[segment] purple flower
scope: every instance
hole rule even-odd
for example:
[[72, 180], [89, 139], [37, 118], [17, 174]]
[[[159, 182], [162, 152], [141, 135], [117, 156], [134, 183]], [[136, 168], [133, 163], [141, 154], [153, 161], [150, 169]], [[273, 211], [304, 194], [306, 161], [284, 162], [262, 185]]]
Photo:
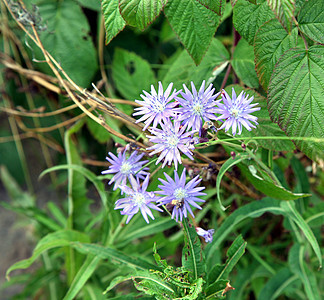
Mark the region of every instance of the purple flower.
[[111, 163], [108, 170], [103, 171], [102, 174], [116, 173], [109, 182], [109, 184], [115, 183], [113, 190], [115, 190], [121, 185], [126, 185], [126, 181], [131, 175], [135, 175], [138, 179], [144, 179], [147, 174], [150, 174], [146, 171], [150, 169], [146, 167], [144, 169], [142, 165], [147, 164], [148, 160], [140, 161], [144, 154], [137, 154], [137, 151], [134, 151], [127, 160], [126, 155], [126, 148], [122, 153], [118, 153], [118, 157], [114, 155], [114, 154], [110, 152], [108, 154], [112, 158], [106, 157], [107, 161]]
[[225, 128], [226, 133], [232, 126], [232, 134], [235, 135], [238, 128], [238, 135], [240, 135], [242, 131], [242, 124], [247, 130], [251, 131], [251, 127], [255, 128], [251, 121], [258, 125], [257, 121], [257, 117], [250, 115], [253, 112], [260, 110], [260, 107], [255, 107], [259, 103], [250, 104], [253, 100], [253, 95], [249, 100], [248, 97], [250, 95], [245, 95], [244, 91], [241, 92], [237, 98], [234, 88], [232, 88], [232, 100], [225, 90], [222, 91], [222, 98], [224, 103], [218, 104], [217, 113], [222, 114], [216, 119], [224, 122], [218, 130]]
[[205, 189], [205, 187], [196, 187], [201, 180], [198, 175], [192, 179], [186, 184], [186, 170], [184, 169], [182, 173], [180, 179], [176, 171], [174, 171], [174, 181], [168, 174], [164, 173], [167, 180], [159, 179], [162, 185], [157, 186], [162, 190], [157, 192], [159, 194], [166, 195], [159, 200], [161, 205], [167, 205], [167, 207], [172, 207], [172, 219], [176, 218], [177, 222], [180, 216], [180, 221], [182, 221], [183, 217], [187, 218], [187, 210], [194, 217], [193, 213], [191, 209], [190, 205], [199, 209], [202, 208], [195, 202], [206, 202], [196, 196], [207, 195], [199, 191]]
[[187, 129], [200, 130], [202, 126], [202, 119], [205, 121], [216, 120], [216, 116], [213, 114], [217, 111], [215, 107], [220, 101], [214, 101], [220, 93], [213, 95], [215, 90], [211, 83], [205, 92], [205, 81], [203, 81], [198, 93], [192, 81], [191, 83], [192, 94], [186, 86], [187, 85], [183, 85], [185, 92], [186, 93], [180, 92], [183, 98], [178, 97], [174, 98], [180, 103], [182, 107], [178, 108], [176, 112], [179, 112], [178, 120], [183, 122], [183, 124], [188, 125]]
[[176, 171], [179, 162], [180, 165], [181, 163], [180, 151], [193, 160], [191, 149], [192, 150], [195, 148], [191, 142], [194, 131], [185, 132], [186, 126], [179, 126], [181, 125], [179, 121], [175, 121], [173, 125], [170, 119], [166, 119], [160, 124], [163, 129], [152, 128], [148, 130], [156, 136], [147, 136], [154, 145], [146, 149], [149, 150], [155, 150], [149, 154], [153, 155], [156, 153], [161, 152], [161, 153], [156, 163], [157, 165], [163, 158], [164, 160], [162, 167], [166, 166], [166, 162], [170, 166], [173, 160], [175, 166]]
[[137, 123], [146, 120], [144, 125], [143, 131], [146, 130], [149, 125], [153, 122], [153, 126], [155, 129], [159, 122], [160, 123], [162, 119], [173, 116], [176, 113], [172, 110], [177, 104], [176, 102], [168, 103], [174, 99], [176, 95], [181, 91], [174, 90], [171, 94], [173, 83], [170, 83], [168, 87], [164, 93], [163, 91], [163, 87], [161, 82], [159, 82], [158, 94], [152, 84], [151, 86], [151, 95], [145, 91], [142, 92], [146, 95], [140, 95], [144, 101], [134, 100], [138, 103], [143, 106], [135, 109], [137, 112], [134, 113], [133, 116], [140, 115], [144, 115], [135, 122]]
[[198, 235], [203, 237], [204, 238], [206, 243], [214, 241], [213, 240], [214, 229], [211, 229], [207, 230], [207, 231], [199, 227], [196, 227], [196, 231]]
[[129, 178], [132, 188], [125, 185], [120, 186], [120, 188], [126, 195], [126, 197], [121, 199], [117, 200], [115, 204], [115, 209], [122, 209], [121, 214], [123, 215], [127, 215], [128, 217], [125, 224], [128, 224], [132, 217], [140, 210], [146, 222], [149, 223], [148, 214], [154, 221], [154, 217], [150, 209], [158, 210], [162, 212], [161, 209], [151, 202], [156, 202], [159, 198], [155, 196], [154, 192], [148, 192], [146, 191], [149, 181], [149, 176], [146, 177], [141, 187], [140, 182], [139, 184], [139, 179], [135, 180], [135, 178], [131, 175]]

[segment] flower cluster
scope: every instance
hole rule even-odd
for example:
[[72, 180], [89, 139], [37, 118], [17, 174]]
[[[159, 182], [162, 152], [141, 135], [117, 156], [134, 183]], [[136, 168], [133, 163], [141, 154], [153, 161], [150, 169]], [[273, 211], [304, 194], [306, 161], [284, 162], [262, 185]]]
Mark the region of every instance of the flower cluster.
[[[194, 218], [193, 208], [203, 209], [199, 204], [206, 202], [199, 197], [207, 195], [201, 191], [206, 188], [199, 185], [201, 181], [198, 175], [186, 183], [186, 169], [184, 168], [180, 176], [177, 172], [178, 166], [183, 163], [180, 156], [184, 155], [193, 161], [194, 145], [207, 138], [207, 131], [211, 128], [214, 133], [222, 129], [226, 132], [232, 127], [232, 135], [242, 134], [242, 125], [249, 131], [257, 125], [257, 117], [250, 114], [260, 109], [256, 103], [252, 104], [253, 98], [242, 92], [237, 97], [233, 88], [231, 97], [224, 91], [216, 93], [211, 83], [206, 89], [204, 80], [198, 91], [191, 81], [191, 90], [184, 84], [183, 91], [174, 89], [172, 82], [164, 92], [162, 82], [158, 82], [158, 91], [151, 85], [151, 94], [143, 90], [142, 100], [134, 100], [141, 106], [135, 109], [134, 116], [141, 116], [136, 122], [144, 122], [143, 132], [147, 129], [151, 135], [146, 135], [151, 145], [145, 150], [150, 151], [149, 156], [159, 154], [155, 164], [162, 162], [162, 167], [174, 165], [174, 177], [172, 178], [164, 172], [165, 179], [157, 178], [161, 183], [158, 187], [160, 191], [147, 191], [150, 177], [149, 170], [146, 166], [147, 160], [142, 160], [144, 154], [134, 151], [128, 155], [126, 149], [116, 155], [110, 152], [106, 158], [111, 165], [108, 170], [103, 171], [102, 174], [114, 174], [108, 184], [114, 183], [113, 191], [119, 188], [124, 197], [116, 201], [115, 209], [121, 209], [121, 214], [127, 216], [126, 225], [139, 210], [145, 220], [149, 224], [149, 217], [154, 220], [151, 209], [161, 211], [161, 206], [170, 211], [171, 217], [177, 221], [187, 218], [189, 213]], [[206, 230], [196, 227], [197, 234], [203, 237], [207, 243], [212, 241], [214, 229]], [[221, 93], [222, 100], [216, 100]], [[219, 127], [217, 121], [223, 122]]]

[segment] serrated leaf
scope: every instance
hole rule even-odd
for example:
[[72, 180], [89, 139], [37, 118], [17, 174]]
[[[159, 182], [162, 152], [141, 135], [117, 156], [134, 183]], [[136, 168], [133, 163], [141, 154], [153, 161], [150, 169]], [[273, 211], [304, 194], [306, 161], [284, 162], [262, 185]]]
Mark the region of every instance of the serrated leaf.
[[148, 62], [139, 56], [134, 53], [118, 48], [115, 51], [112, 66], [112, 76], [117, 88], [122, 95], [127, 99], [133, 100], [137, 98], [138, 99], [143, 90], [150, 91], [150, 85], [156, 83], [155, 76]]
[[235, 48], [233, 55], [233, 58], [231, 62], [233, 68], [237, 76], [242, 80], [244, 84], [252, 88], [259, 88], [259, 81], [255, 69], [253, 49], [253, 46], [249, 45], [245, 39], [240, 39], [240, 40]]
[[271, 121], [268, 111], [266, 98], [262, 96], [258, 93], [252, 89], [244, 88], [238, 85], [231, 85], [224, 88], [231, 96], [232, 86], [238, 96], [243, 89], [249, 97], [253, 96], [254, 98], [253, 102], [259, 103], [260, 110], [253, 113], [254, 116], [258, 117], [258, 121], [259, 125], [256, 126], [256, 128], [249, 131], [243, 127], [242, 133], [239, 137], [251, 137], [253, 140], [253, 137], [274, 137], [270, 139], [260, 139], [256, 140], [259, 145], [266, 149], [278, 151], [290, 151], [295, 149], [294, 144], [290, 140], [286, 139], [280, 139], [281, 137], [286, 138], [287, 137], [283, 130], [281, 130], [279, 126]]
[[225, 173], [233, 166], [239, 163], [244, 160], [248, 159], [250, 157], [247, 155], [238, 155], [233, 159], [234, 158], [229, 158], [222, 166], [219, 171], [216, 181], [216, 189], [218, 202], [220, 207], [223, 211], [227, 209], [222, 205], [220, 194], [220, 187], [221, 181]]
[[[308, 50], [300, 49], [290, 49], [281, 57], [277, 64], [271, 77], [268, 93], [268, 106], [271, 119], [275, 122], [290, 136], [306, 137], [305, 140], [296, 140], [295, 143], [307, 156], [314, 160], [320, 160], [324, 154], [324, 142], [319, 139], [317, 143], [315, 138], [324, 138], [324, 128], [323, 124], [324, 114], [324, 101], [323, 97], [324, 91], [324, 83], [323, 79], [324, 65], [324, 48], [321, 46], [312, 46]], [[315, 142], [306, 140], [307, 138], [314, 138]]]
[[298, 21], [300, 30], [304, 33], [311, 39], [324, 45], [324, 2], [316, 0], [309, 0], [304, 2], [304, 6], [301, 8], [300, 13], [298, 17]]
[[192, 272], [194, 280], [197, 280], [199, 276], [203, 275], [205, 272], [205, 262], [204, 253], [202, 252], [200, 240], [198, 236], [194, 227], [190, 227], [186, 218], [183, 218], [183, 225], [185, 241], [185, 245], [182, 252], [182, 263], [184, 267]]
[[271, 300], [278, 299], [279, 296], [284, 293], [284, 292], [287, 287], [288, 286], [292, 284], [298, 280], [298, 277], [291, 272], [288, 268], [283, 268], [278, 271], [273, 277], [269, 279], [262, 289], [258, 297], [258, 300]]
[[[43, 44], [44, 48], [49, 50], [51, 55], [57, 60], [68, 75], [80, 86], [87, 87], [95, 74], [98, 66], [97, 63], [96, 50], [88, 33], [90, 29], [87, 19], [79, 5], [74, 0], [68, 0], [59, 2], [54, 0], [48, 1], [44, 1], [38, 0], [33, 3], [38, 6], [43, 23], [47, 25], [47, 30], [40, 33], [40, 37]], [[37, 64], [40, 69], [47, 72], [52, 75], [52, 71], [49, 71], [47, 64]], [[43, 59], [39, 49], [35, 49], [34, 55], [38, 59]], [[81, 71], [86, 69], [86, 72]]]
[[226, 2], [226, 0], [198, 0], [199, 2], [207, 8], [215, 12], [220, 16], [222, 15], [224, 7], [224, 5]]
[[287, 29], [288, 33], [292, 32], [291, 31], [292, 25], [292, 21], [294, 16], [295, 6], [295, 0], [267, 0], [268, 3], [270, 7], [282, 25]]
[[228, 275], [244, 253], [247, 244], [243, 239], [241, 235], [239, 235], [234, 241], [230, 247], [227, 252], [227, 259], [224, 265], [215, 265], [210, 271], [208, 275], [208, 281], [210, 284], [220, 280], [223, 279], [227, 279]]
[[225, 219], [225, 220], [221, 225], [215, 232], [213, 237], [213, 241], [210, 245], [207, 251], [206, 256], [207, 266], [210, 259], [229, 233], [233, 232], [233, 229], [242, 221], [248, 218], [256, 218], [267, 212], [284, 215], [286, 214], [286, 211], [280, 206], [280, 202], [281, 201], [269, 198], [265, 198], [259, 201], [253, 202], [237, 209]]
[[164, 12], [172, 28], [175, 32], [189, 54], [197, 65], [200, 63], [210, 44], [218, 26], [220, 21], [220, 17], [212, 11], [205, 7], [196, 0], [189, 0], [185, 1], [181, 0], [172, 0], [167, 3], [164, 9]]
[[307, 296], [307, 299], [312, 300], [320, 300], [320, 295], [319, 290], [317, 286], [316, 279], [315, 275], [309, 270], [307, 265], [306, 265], [304, 257], [305, 257], [305, 246], [298, 244], [294, 244], [292, 248], [290, 249], [288, 258], [289, 264], [291, 271], [297, 275], [300, 279], [304, 286], [305, 291]]
[[164, 84], [174, 83], [175, 88], [181, 89], [183, 84], [189, 85], [192, 80], [196, 86], [201, 84], [203, 80], [208, 80], [215, 77], [214, 73], [217, 72], [218, 68], [227, 63], [230, 58], [228, 50], [225, 47], [217, 38], [213, 38], [210, 46], [208, 50], [204, 59], [199, 66], [196, 66], [185, 49], [182, 52], [170, 67], [163, 79]]
[[134, 267], [141, 270], [151, 269], [155, 270], [159, 268], [156, 266], [148, 262], [143, 259], [134, 257], [135, 256], [130, 256], [118, 250], [111, 248], [102, 246], [95, 244], [74, 243], [70, 245], [81, 253], [94, 255], [99, 257], [102, 259], [110, 259], [115, 262], [123, 263], [131, 267]]
[[108, 44], [119, 32], [123, 30], [126, 24], [125, 20], [123, 18], [120, 13], [118, 4], [118, 0], [102, 0], [101, 2], [102, 8], [102, 12], [104, 19], [105, 23], [106, 39], [106, 44]]
[[287, 216], [291, 218], [296, 224], [304, 234], [306, 238], [312, 247], [318, 259], [320, 269], [322, 266], [322, 259], [321, 250], [317, 240], [312, 231], [308, 225], [299, 213], [296, 208], [294, 203], [290, 201], [288, 202], [283, 202], [282, 201], [281, 206], [286, 212]]
[[48, 250], [53, 248], [60, 247], [69, 246], [71, 242], [77, 241], [84, 242], [88, 242], [89, 238], [86, 234], [79, 232], [71, 230], [61, 230], [47, 235], [40, 240], [36, 246], [31, 257], [28, 259], [22, 260], [16, 263], [9, 268], [6, 273], [6, 275], [8, 278], [11, 271], [18, 269], [25, 269], [29, 267], [42, 253]]
[[120, 12], [122, 16], [128, 25], [134, 26], [142, 30], [143, 30], [157, 18], [166, 2], [166, 0], [119, 0], [119, 6]]
[[233, 22], [234, 26], [241, 36], [245, 38], [248, 42], [248, 43], [252, 45], [256, 34], [261, 25], [262, 25], [267, 21], [275, 17], [273, 13], [266, 2], [259, 4], [253, 4], [244, 0], [238, 0], [236, 4], [233, 9]]
[[297, 43], [298, 29], [296, 28], [293, 29], [289, 35], [281, 25], [277, 19], [272, 19], [261, 26], [257, 33], [255, 38], [254, 47], [256, 70], [261, 84], [265, 91], [267, 91], [270, 79], [274, 68], [280, 57], [283, 53], [291, 48], [296, 47]]

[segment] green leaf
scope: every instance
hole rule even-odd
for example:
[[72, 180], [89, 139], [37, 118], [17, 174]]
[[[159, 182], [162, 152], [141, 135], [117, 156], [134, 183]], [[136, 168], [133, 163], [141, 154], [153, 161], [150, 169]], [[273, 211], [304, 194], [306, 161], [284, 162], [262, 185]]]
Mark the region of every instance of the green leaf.
[[233, 166], [239, 163], [244, 160], [248, 159], [250, 157], [247, 155], [238, 155], [233, 159], [234, 158], [229, 158], [222, 166], [219, 171], [216, 181], [216, 187], [217, 197], [219, 204], [220, 207], [223, 211], [227, 209], [222, 205], [221, 201], [220, 192], [220, 187], [221, 181], [225, 173]]
[[238, 85], [226, 86], [225, 90], [231, 95], [232, 92], [231, 89], [233, 87], [237, 95], [243, 90], [250, 96], [254, 97], [253, 101], [259, 103], [261, 110], [257, 111], [252, 114], [259, 118], [258, 119], [259, 126], [257, 124], [256, 128], [249, 131], [244, 128], [240, 137], [250, 137], [253, 141], [253, 138], [271, 137], [271, 139], [255, 139], [255, 141], [261, 146], [266, 149], [278, 151], [291, 151], [295, 149], [294, 145], [287, 137], [277, 124], [272, 122], [269, 115], [267, 107], [267, 103], [266, 98], [262, 96], [258, 93], [252, 89], [244, 88]]
[[150, 91], [150, 85], [156, 83], [155, 76], [148, 62], [140, 57], [134, 53], [121, 49], [117, 48], [115, 51], [112, 66], [112, 76], [117, 88], [122, 95], [127, 99], [133, 100], [134, 99], [138, 99], [142, 91], [143, 90]]
[[306, 211], [304, 216], [305, 218], [306, 223], [311, 227], [321, 227], [324, 223], [324, 202], [321, 202], [319, 203], [313, 207], [309, 207]]
[[[271, 119], [275, 122], [286, 132], [288, 136], [298, 136], [312, 139], [310, 140], [296, 140], [295, 143], [307, 156], [314, 160], [320, 160], [324, 154], [324, 129], [323, 125], [324, 113], [324, 100], [322, 95], [324, 94], [324, 83], [322, 79], [324, 68], [324, 48], [321, 46], [312, 46], [308, 50], [298, 49], [291, 49], [284, 53], [278, 62], [271, 77], [268, 93], [268, 105]], [[322, 138], [321, 140], [315, 138]]]
[[194, 227], [190, 226], [186, 218], [184, 218], [182, 223], [183, 223], [184, 234], [185, 240], [185, 245], [182, 252], [182, 263], [185, 268], [193, 272], [193, 280], [197, 280], [199, 276], [203, 275], [205, 272], [205, 262], [204, 253], [202, 252], [200, 240], [198, 236]]
[[122, 16], [128, 25], [134, 26], [142, 30], [143, 30], [157, 18], [166, 2], [166, 0], [119, 0], [119, 6], [120, 12]]
[[256, 68], [257, 73], [261, 84], [265, 91], [267, 91], [270, 79], [274, 68], [280, 57], [283, 53], [289, 49], [297, 46], [298, 29], [296, 28], [293, 29], [289, 35], [281, 25], [277, 19], [272, 19], [261, 26], [255, 37], [254, 48]]
[[238, 0], [236, 4], [233, 9], [233, 23], [236, 29], [242, 37], [244, 37], [248, 42], [248, 43], [252, 45], [256, 34], [261, 25], [262, 25], [267, 21], [275, 17], [273, 13], [266, 2], [262, 2], [261, 4], [253, 4], [244, 0]]
[[255, 69], [253, 50], [253, 46], [250, 46], [245, 39], [240, 39], [240, 40], [235, 48], [233, 55], [233, 58], [231, 62], [233, 68], [238, 77], [242, 80], [244, 84], [252, 88], [259, 88], [259, 81]]
[[89, 237], [83, 233], [71, 230], [61, 230], [47, 235], [40, 240], [36, 246], [31, 257], [28, 259], [22, 260], [16, 263], [9, 268], [6, 273], [6, 275], [8, 278], [11, 271], [18, 269], [25, 269], [31, 266], [32, 263], [44, 252], [48, 250], [53, 248], [60, 247], [69, 246], [71, 242], [79, 241], [82, 242], [89, 242]]
[[199, 66], [196, 66], [186, 51], [184, 49], [182, 52], [170, 67], [163, 79], [164, 84], [174, 83], [175, 88], [181, 89], [183, 84], [189, 85], [191, 80], [196, 86], [201, 84], [204, 79], [210, 82], [216, 77], [215, 74], [220, 68], [221, 66], [226, 65], [230, 58], [228, 50], [224, 46], [217, 38], [213, 38], [210, 46], [208, 50], [204, 59]]
[[100, 261], [100, 257], [94, 257], [90, 255], [88, 255], [86, 259], [74, 278], [70, 287], [63, 299], [64, 300], [71, 300], [75, 299], [76, 296], [84, 286], [87, 281], [92, 275], [93, 273], [96, 269]]
[[282, 25], [287, 29], [288, 33], [292, 32], [291, 31], [292, 25], [292, 21], [294, 16], [295, 6], [295, 0], [267, 0], [268, 3], [270, 7]]
[[118, 276], [116, 277], [111, 281], [109, 285], [106, 289], [103, 294], [105, 294], [111, 290], [119, 284], [126, 281], [131, 280], [133, 276], [131, 275], [127, 275], [129, 276]]
[[253, 185], [256, 189], [268, 196], [276, 199], [289, 201], [290, 200], [295, 200], [300, 198], [312, 196], [310, 194], [294, 193], [288, 190], [283, 187], [276, 184], [266, 176], [265, 177], [263, 173], [257, 165], [251, 162], [248, 166], [241, 164], [239, 166], [242, 172]]
[[281, 206], [286, 212], [287, 216], [291, 218], [297, 225], [304, 234], [306, 238], [311, 245], [318, 259], [320, 269], [322, 266], [322, 259], [321, 250], [317, 240], [312, 231], [308, 225], [299, 213], [295, 207], [295, 205], [293, 202], [289, 201], [290, 202], [283, 202], [282, 201]]
[[300, 279], [304, 286], [305, 291], [307, 296], [307, 299], [312, 300], [320, 300], [320, 293], [316, 283], [316, 278], [314, 274], [308, 268], [305, 262], [305, 246], [298, 244], [294, 244], [292, 248], [290, 249], [288, 258], [289, 264], [291, 271], [297, 275]]
[[227, 278], [229, 274], [242, 256], [245, 252], [245, 249], [247, 244], [243, 239], [241, 235], [239, 235], [234, 241], [230, 247], [227, 252], [227, 259], [224, 265], [215, 265], [210, 271], [208, 275], [208, 283], [213, 283], [222, 279], [227, 279]]
[[207, 266], [209, 261], [229, 233], [233, 232], [234, 228], [242, 221], [248, 218], [256, 218], [267, 212], [284, 215], [287, 213], [280, 205], [281, 201], [269, 198], [265, 198], [259, 201], [253, 202], [237, 209], [232, 213], [230, 214], [216, 231], [213, 237], [213, 241], [206, 250]]
[[258, 297], [258, 299], [263, 300], [271, 300], [278, 299], [278, 297], [284, 293], [286, 288], [298, 280], [297, 276], [292, 274], [289, 268], [283, 268], [278, 271], [264, 286], [261, 291]]
[[207, 8], [213, 11], [219, 15], [220, 17], [223, 13], [224, 5], [226, 4], [226, 0], [198, 0], [199, 2]]
[[210, 44], [220, 21], [220, 17], [212, 11], [208, 9], [195, 0], [189, 0], [185, 1], [181, 0], [172, 0], [167, 3], [164, 9], [164, 12], [172, 28], [175, 32], [186, 49], [197, 65], [200, 63]]
[[142, 270], [151, 269], [155, 270], [159, 268], [156, 266], [140, 258], [135, 258], [137, 257], [127, 255], [120, 251], [108, 247], [104, 247], [96, 244], [90, 244], [74, 243], [70, 246], [72, 246], [79, 252], [85, 254], [89, 254], [97, 256], [102, 259], [110, 259], [114, 262], [123, 263], [130, 267], [134, 267]]
[[[90, 28], [87, 19], [79, 5], [73, 0], [60, 1], [52, 0], [44, 1], [38, 0], [33, 2], [39, 8], [39, 12], [43, 20], [43, 23], [47, 25], [47, 30], [40, 33], [40, 37], [43, 44], [44, 48], [49, 50], [50, 54], [57, 60], [68, 75], [79, 85], [86, 87], [89, 85], [97, 70], [97, 62], [96, 51], [90, 36], [88, 35]], [[45, 64], [37, 64], [40, 69], [47, 72], [52, 75], [52, 71], [49, 71], [49, 67]], [[40, 50], [35, 51], [36, 58], [41, 60], [43, 56], [40, 54]]]
[[304, 33], [311, 39], [324, 45], [324, 34], [323, 36], [324, 28], [324, 2], [316, 0], [309, 0], [304, 2], [304, 6], [301, 8], [300, 13], [298, 17], [298, 21], [300, 30]]
[[110, 43], [110, 42], [119, 32], [123, 30], [126, 25], [126, 23], [120, 13], [118, 4], [118, 0], [101, 0], [102, 6], [102, 12], [104, 19], [105, 23], [106, 39], [106, 44]]

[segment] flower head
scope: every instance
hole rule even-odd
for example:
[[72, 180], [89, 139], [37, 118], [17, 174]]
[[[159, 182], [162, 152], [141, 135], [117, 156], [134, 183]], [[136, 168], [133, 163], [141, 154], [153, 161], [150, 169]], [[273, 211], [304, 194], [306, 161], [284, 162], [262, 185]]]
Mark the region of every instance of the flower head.
[[172, 207], [172, 218], [176, 218], [177, 222], [180, 216], [180, 221], [182, 221], [183, 217], [187, 218], [187, 210], [194, 217], [193, 213], [191, 209], [190, 205], [199, 209], [202, 208], [195, 202], [206, 202], [197, 196], [207, 195], [200, 191], [206, 188], [204, 187], [196, 187], [201, 180], [198, 175], [192, 179], [186, 184], [186, 170], [184, 169], [182, 173], [180, 179], [176, 171], [174, 171], [174, 181], [168, 174], [164, 173], [166, 180], [158, 178], [163, 185], [157, 186], [162, 190], [157, 192], [158, 194], [165, 195], [159, 201], [161, 205], [167, 204], [167, 206]]
[[232, 88], [232, 99], [224, 89], [222, 92], [222, 98], [224, 103], [218, 104], [217, 113], [222, 114], [216, 119], [224, 122], [218, 130], [225, 128], [226, 133], [232, 126], [232, 133], [234, 136], [237, 132], [239, 136], [242, 131], [242, 124], [247, 130], [251, 131], [251, 127], [255, 128], [251, 121], [258, 125], [257, 121], [257, 117], [250, 115], [253, 112], [260, 110], [260, 107], [255, 107], [258, 103], [251, 104], [254, 98], [253, 96], [248, 100], [249, 95], [246, 95], [243, 90], [237, 98], [234, 88]]
[[196, 227], [196, 231], [198, 235], [203, 237], [204, 238], [206, 243], [214, 241], [213, 240], [214, 229], [211, 229], [207, 230], [207, 231], [199, 227]]
[[211, 83], [205, 91], [205, 81], [203, 81], [198, 93], [193, 82], [191, 82], [192, 94], [186, 86], [187, 85], [183, 85], [185, 92], [180, 92], [183, 98], [178, 97], [174, 98], [180, 103], [182, 107], [178, 108], [176, 112], [179, 112], [178, 120], [183, 122], [184, 125], [187, 125], [187, 129], [200, 130], [202, 126], [202, 119], [205, 121], [216, 120], [215, 112], [217, 112], [215, 106], [221, 101], [214, 101], [220, 93], [213, 94], [215, 90]]
[[170, 166], [173, 160], [175, 166], [176, 171], [179, 162], [180, 165], [181, 163], [180, 151], [193, 160], [191, 149], [192, 151], [195, 147], [190, 143], [192, 139], [193, 131], [185, 132], [186, 126], [179, 126], [181, 125], [179, 121], [175, 121], [173, 125], [170, 119], [165, 119], [161, 124], [162, 129], [152, 128], [148, 130], [156, 136], [147, 136], [154, 145], [148, 148], [147, 150], [155, 150], [149, 154], [153, 155], [156, 153], [161, 152], [161, 153], [156, 163], [157, 165], [163, 158], [164, 160], [162, 167], [166, 166], [166, 162]]
[[152, 192], [148, 192], [146, 191], [149, 181], [149, 176], [146, 177], [141, 187], [140, 182], [139, 184], [139, 179], [135, 180], [135, 178], [131, 175], [129, 179], [131, 184], [132, 188], [125, 185], [120, 186], [120, 188], [126, 195], [126, 197], [121, 199], [117, 200], [115, 204], [115, 209], [122, 209], [121, 214], [127, 216], [126, 225], [136, 213], [140, 210], [146, 222], [149, 223], [148, 214], [154, 221], [154, 217], [150, 209], [158, 210], [162, 212], [162, 210], [151, 202], [156, 202], [159, 198]]
[[147, 174], [150, 174], [146, 171], [150, 169], [146, 168], [141, 169], [146, 162], [147, 164], [148, 160], [140, 161], [144, 154], [137, 154], [137, 151], [135, 151], [126, 159], [126, 148], [122, 153], [118, 153], [118, 157], [109, 151], [108, 155], [112, 158], [106, 157], [107, 161], [111, 163], [108, 170], [103, 171], [102, 174], [116, 173], [109, 182], [109, 184], [115, 183], [113, 190], [115, 190], [121, 185], [126, 185], [126, 181], [131, 175], [135, 175], [138, 179], [144, 179]]
[[152, 84], [151, 86], [151, 94], [150, 94], [143, 90], [144, 95], [140, 95], [144, 101], [136, 100], [134, 101], [138, 103], [143, 106], [135, 109], [136, 112], [132, 116], [140, 115], [144, 115], [136, 121], [136, 123], [141, 122], [145, 120], [145, 125], [143, 131], [153, 122], [154, 129], [161, 121], [161, 120], [174, 115], [174, 111], [172, 110], [177, 104], [176, 102], [168, 103], [174, 99], [176, 95], [181, 91], [174, 90], [171, 94], [173, 83], [170, 83], [168, 87], [164, 93], [163, 91], [163, 87], [161, 82], [159, 82], [158, 94]]

